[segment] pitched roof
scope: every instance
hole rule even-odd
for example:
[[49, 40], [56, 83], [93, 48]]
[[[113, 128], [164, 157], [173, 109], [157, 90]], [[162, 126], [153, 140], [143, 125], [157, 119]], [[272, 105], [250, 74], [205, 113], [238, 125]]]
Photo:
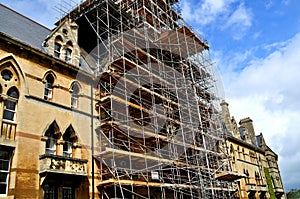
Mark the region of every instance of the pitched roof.
[[0, 4], [0, 32], [1, 32], [20, 41], [42, 50], [43, 49], [42, 44], [45, 38], [50, 34], [51, 30], [32, 20], [3, 5], [4, 4]]

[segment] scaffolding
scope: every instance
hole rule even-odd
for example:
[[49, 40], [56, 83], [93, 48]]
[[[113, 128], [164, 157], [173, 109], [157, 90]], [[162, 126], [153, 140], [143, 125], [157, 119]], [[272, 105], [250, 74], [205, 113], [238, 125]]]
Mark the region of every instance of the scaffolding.
[[79, 33], [78, 43], [86, 53], [85, 59], [94, 71], [97, 80], [96, 99], [96, 108], [99, 119], [99, 124], [96, 129], [97, 139], [95, 155], [97, 163], [97, 170], [95, 176], [99, 198], [158, 198], [162, 199], [173, 198], [229, 198], [234, 196], [236, 188], [232, 181], [237, 177], [230, 172], [224, 141], [219, 103], [215, 85], [216, 79], [212, 71], [213, 65], [209, 57], [209, 45], [192, 28], [185, 23], [180, 13], [179, 1], [174, 0], [87, 0], [67, 15], [79, 25]]

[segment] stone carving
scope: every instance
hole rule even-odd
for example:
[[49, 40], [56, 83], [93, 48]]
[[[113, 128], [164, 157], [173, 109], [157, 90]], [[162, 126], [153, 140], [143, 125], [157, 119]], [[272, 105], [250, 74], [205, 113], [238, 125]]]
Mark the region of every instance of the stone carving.
[[53, 169], [60, 169], [64, 170], [65, 168], [65, 161], [63, 160], [59, 160], [51, 159], [51, 161], [50, 168]]

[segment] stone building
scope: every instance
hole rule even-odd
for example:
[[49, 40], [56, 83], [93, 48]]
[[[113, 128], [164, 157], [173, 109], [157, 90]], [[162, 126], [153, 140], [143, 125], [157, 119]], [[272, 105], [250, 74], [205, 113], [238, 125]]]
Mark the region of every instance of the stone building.
[[[25, 17], [1, 4], [0, 9], [0, 104], [1, 108], [0, 133], [1, 180], [0, 185], [0, 197], [9, 198], [54, 198], [54, 194], [61, 198], [70, 198], [75, 195], [79, 198], [89, 198], [89, 179], [91, 178], [90, 155], [82, 143], [89, 143], [91, 124], [91, 101], [90, 97], [91, 87], [91, 78], [87, 70], [83, 66], [79, 68], [80, 56], [77, 43], [77, 27], [69, 22], [63, 23], [53, 31]], [[51, 46], [55, 46], [55, 51]]]
[[[261, 198], [284, 197], [280, 174], [277, 163], [278, 156], [266, 145], [262, 136], [255, 136], [251, 119], [242, 119], [239, 127], [231, 117], [226, 103], [221, 103], [227, 129], [226, 144], [229, 150], [221, 152], [219, 146], [224, 140], [224, 129], [217, 110], [216, 96], [213, 90], [215, 79], [207, 68], [212, 65], [207, 56], [208, 44], [197, 35], [183, 20], [177, 9], [178, 0], [150, 0], [144, 1], [118, 0], [87, 0], [71, 11], [56, 23], [56, 27], [51, 30], [1, 4], [0, 9], [0, 174], [0, 198], [43, 198], [47, 199], [62, 198], [70, 199], [101, 198], [157, 198], [161, 199], [178, 198]], [[220, 174], [225, 174], [229, 179], [216, 177]], [[228, 153], [232, 158], [228, 160]]]
[[256, 135], [254, 130], [253, 121], [248, 117], [240, 120], [238, 124], [233, 116], [231, 118], [227, 102], [223, 101], [221, 104], [222, 108], [222, 112], [226, 128], [227, 134], [226, 142], [228, 153], [230, 157], [230, 166], [233, 171], [245, 175], [245, 177], [237, 181], [239, 189], [238, 194], [238, 198], [275, 198], [282, 199], [286, 198], [278, 165], [278, 155], [267, 146], [262, 133]]

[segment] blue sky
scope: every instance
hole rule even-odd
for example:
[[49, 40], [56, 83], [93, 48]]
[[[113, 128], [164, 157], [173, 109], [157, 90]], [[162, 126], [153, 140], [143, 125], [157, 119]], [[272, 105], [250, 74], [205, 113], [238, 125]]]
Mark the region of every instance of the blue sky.
[[[181, 0], [182, 13], [187, 22], [203, 37], [208, 40], [210, 47], [210, 54], [222, 78], [227, 102], [229, 102], [231, 113], [238, 120], [250, 116], [253, 120], [256, 133], [263, 133], [268, 144], [273, 150], [279, 154], [279, 164], [283, 181], [286, 191], [292, 188], [300, 188], [300, 149], [299, 145], [300, 137], [300, 124], [298, 120], [300, 116], [300, 77], [300, 0], [261, 0], [257, 1], [249, 0]], [[63, 1], [57, 0], [0, 0], [1, 3], [50, 28], [54, 27], [54, 23], [60, 15], [57, 9], [69, 6], [65, 2], [81, 2], [77, 0], [67, 0]]]

